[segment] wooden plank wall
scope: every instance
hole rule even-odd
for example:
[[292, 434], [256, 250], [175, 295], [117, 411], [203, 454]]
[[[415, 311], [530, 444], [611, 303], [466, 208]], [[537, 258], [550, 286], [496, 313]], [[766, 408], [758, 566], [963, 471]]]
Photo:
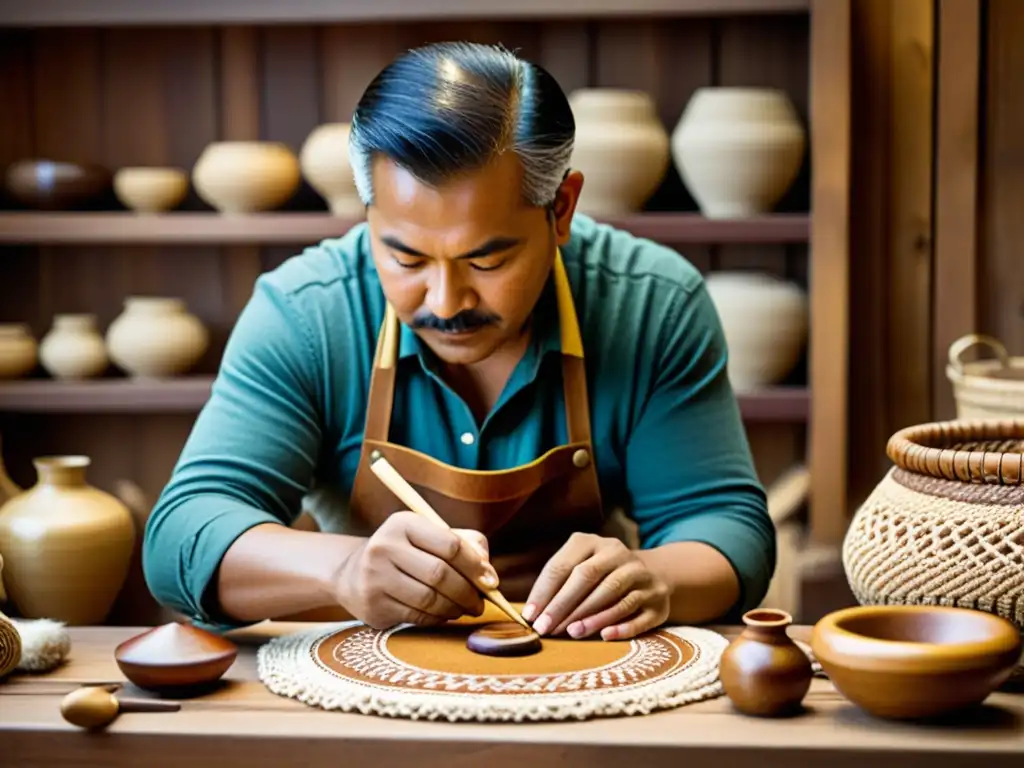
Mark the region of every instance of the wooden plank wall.
[[[221, 138], [259, 138], [286, 142], [295, 152], [318, 123], [347, 119], [366, 83], [399, 51], [425, 42], [455, 38], [504, 43], [549, 68], [567, 91], [590, 85], [645, 89], [656, 98], [662, 121], [671, 132], [695, 88], [711, 84], [775, 86], [788, 91], [806, 125], [808, 106], [808, 19], [806, 15], [760, 17], [694, 18], [645, 21], [309, 26], [148, 29], [144, 28], [0, 30], [0, 166], [30, 155], [101, 163], [113, 168], [136, 164], [173, 164], [190, 170], [206, 143]], [[40, 338], [57, 312], [93, 312], [104, 329], [120, 311], [125, 297], [137, 294], [180, 295], [212, 331], [213, 345], [198, 370], [213, 373], [229, 331], [258, 274], [294, 254], [296, 249], [249, 247], [68, 247], [3, 249], [0, 253], [0, 321], [27, 321]], [[1, 416], [0, 423], [9, 472], [23, 486], [33, 482], [32, 456], [48, 453], [83, 452], [93, 457], [92, 482], [109, 491], [120, 478], [135, 481], [152, 501], [165, 483], [193, 421], [192, 415]], [[683, 253], [702, 269], [760, 268], [807, 283], [807, 246], [749, 246], [686, 248]], [[752, 425], [750, 432], [762, 477], [769, 483], [803, 454], [805, 425]], [[142, 587], [137, 563], [128, 590], [112, 621], [139, 622], [159, 620]], [[660, 210], [695, 210], [674, 169], [648, 207]], [[780, 210], [807, 210], [810, 199], [807, 165]], [[286, 209], [327, 210], [322, 200], [305, 184]], [[183, 209], [206, 209], [192, 192]]]

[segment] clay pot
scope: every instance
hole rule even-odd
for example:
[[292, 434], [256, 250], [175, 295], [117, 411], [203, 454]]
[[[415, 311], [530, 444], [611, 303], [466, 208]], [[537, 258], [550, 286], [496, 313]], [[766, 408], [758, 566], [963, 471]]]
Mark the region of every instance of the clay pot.
[[739, 637], [726, 648], [720, 662], [719, 676], [726, 694], [742, 713], [757, 716], [784, 716], [799, 711], [810, 686], [814, 670], [807, 655], [787, 634], [787, 628], [792, 622], [792, 617], [786, 612], [773, 609], [758, 609], [747, 612], [743, 617], [745, 628]]
[[42, 210], [67, 210], [92, 202], [109, 192], [112, 178], [110, 171], [100, 165], [63, 162], [46, 159], [30, 159], [13, 163], [6, 172], [6, 187], [12, 197], [25, 205]]
[[209, 332], [196, 316], [187, 312], [185, 303], [179, 298], [150, 297], [131, 297], [125, 300], [125, 309], [111, 324], [105, 337], [111, 360], [130, 375], [137, 377], [167, 377], [187, 373], [201, 358], [209, 346]]
[[150, 629], [119, 644], [114, 651], [115, 660], [125, 677], [140, 688], [163, 692], [204, 687], [218, 681], [234, 663], [239, 648], [228, 639], [201, 629], [178, 622], [173, 622]]
[[36, 367], [38, 360], [38, 343], [32, 335], [28, 326], [20, 323], [0, 324], [0, 380], [21, 378], [29, 373]]
[[234, 214], [263, 211], [279, 207], [295, 193], [301, 181], [300, 165], [295, 155], [284, 143], [253, 141], [227, 141], [210, 143], [203, 151], [193, 169], [192, 179], [198, 196], [221, 213]]
[[36, 485], [6, 502], [0, 509], [0, 547], [5, 559], [4, 582], [9, 598], [24, 618], [48, 618], [74, 625], [96, 625], [104, 622], [127, 577], [135, 539], [135, 526], [129, 510], [113, 496], [88, 485], [85, 474], [91, 460], [84, 456], [39, 457], [33, 461], [39, 477]]
[[300, 152], [300, 165], [304, 176], [314, 190], [327, 200], [333, 216], [362, 217], [366, 211], [358, 195], [348, 154], [350, 123], [331, 123], [318, 126], [309, 135]]
[[105, 342], [97, 329], [95, 316], [90, 314], [62, 314], [55, 316], [52, 328], [44, 337], [40, 345], [40, 361], [49, 374], [59, 379], [84, 379], [97, 376], [105, 371], [109, 363]]
[[604, 88], [584, 88], [572, 93], [569, 100], [576, 122], [575, 146], [571, 164], [585, 175], [577, 210], [595, 216], [609, 216], [626, 214], [640, 210], [649, 197], [656, 191], [669, 166], [670, 158], [668, 134], [658, 117], [654, 101], [648, 94], [638, 91]]
[[115, 193], [120, 202], [128, 208], [139, 213], [155, 213], [167, 211], [176, 208], [184, 200], [188, 192], [189, 181], [187, 172], [179, 168], [167, 167], [125, 167], [115, 173], [113, 181]]
[[799, 361], [807, 340], [809, 319], [806, 293], [801, 287], [768, 274], [749, 272], [712, 272], [705, 280], [708, 292], [718, 312], [729, 351], [728, 376], [734, 389], [741, 392], [754, 390], [776, 384], [787, 376]]
[[706, 217], [717, 219], [744, 218], [770, 212], [792, 184], [800, 170], [806, 147], [806, 133], [792, 104], [785, 91], [765, 88], [707, 87], [698, 89], [688, 103], [673, 133], [671, 143], [673, 157], [683, 181]]
[[1009, 679], [1021, 654], [1022, 642], [1016, 627], [1004, 618], [981, 611], [945, 606], [857, 606], [830, 613], [815, 625], [810, 648], [835, 688], [854, 704], [877, 717], [900, 720], [931, 719], [978, 705]]
[[0, 438], [0, 506], [23, 491], [10, 477], [7, 471], [3, 456], [2, 438]]

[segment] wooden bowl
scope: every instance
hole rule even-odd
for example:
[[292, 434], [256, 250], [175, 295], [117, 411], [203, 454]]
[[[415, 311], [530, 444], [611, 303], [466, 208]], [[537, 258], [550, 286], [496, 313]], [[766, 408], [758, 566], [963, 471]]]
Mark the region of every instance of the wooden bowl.
[[123, 642], [115, 650], [115, 659], [123, 674], [133, 683], [141, 688], [158, 691], [198, 688], [214, 683], [231, 667], [237, 655], [237, 646], [227, 639], [201, 629], [180, 623], [169, 623], [152, 629]]
[[871, 714], [885, 719], [908, 720], [935, 718], [981, 703], [1009, 678], [1021, 655], [1022, 640], [1014, 624], [996, 615], [976, 610], [937, 606], [859, 606], [830, 613], [814, 626], [811, 643], [813, 652], [836, 689], [850, 701]]
[[30, 207], [43, 210], [66, 210], [97, 201], [111, 190], [112, 176], [108, 169], [98, 165], [63, 162], [45, 159], [15, 161], [7, 170], [5, 180], [8, 193], [19, 202]]

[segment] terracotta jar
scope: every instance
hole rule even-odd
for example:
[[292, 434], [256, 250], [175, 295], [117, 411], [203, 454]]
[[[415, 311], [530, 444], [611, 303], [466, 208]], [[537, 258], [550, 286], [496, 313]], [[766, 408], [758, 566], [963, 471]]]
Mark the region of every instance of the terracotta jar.
[[798, 712], [809, 689], [814, 672], [809, 657], [788, 635], [787, 630], [793, 618], [785, 611], [762, 608], [747, 612], [743, 617], [745, 627], [741, 635], [726, 648], [720, 662], [719, 676], [725, 692], [740, 712], [756, 716], [782, 716]]
[[770, 212], [792, 184], [800, 169], [806, 149], [806, 133], [788, 96], [784, 91], [768, 88], [707, 87], [696, 90], [672, 134], [671, 144], [673, 157], [683, 181], [706, 217], [718, 219], [749, 217]]
[[209, 346], [209, 332], [200, 320], [188, 311], [183, 300], [171, 297], [129, 297], [125, 302], [125, 310], [111, 323], [106, 335], [107, 348], [113, 363], [134, 377], [167, 377], [187, 373], [200, 359]]
[[37, 484], [0, 506], [0, 547], [5, 559], [4, 582], [8, 596], [21, 616], [28, 618], [48, 618], [74, 625], [93, 625], [104, 623], [126, 579], [135, 541], [135, 527], [129, 509], [114, 497], [89, 485], [85, 476], [91, 460], [84, 456], [37, 457], [34, 462], [38, 477]]
[[659, 119], [653, 99], [645, 92], [608, 88], [585, 88], [573, 92], [569, 99], [576, 123], [575, 146], [572, 157], [572, 166], [584, 174], [584, 182], [578, 204], [579, 211], [594, 216], [610, 216], [626, 214], [639, 210], [655, 191], [664, 177], [670, 163], [669, 136]]
[[799, 361], [807, 340], [809, 319], [806, 291], [798, 285], [765, 273], [724, 271], [710, 273], [704, 282], [719, 315], [729, 351], [728, 376], [734, 390], [745, 392], [777, 384], [789, 374]]
[[330, 123], [317, 126], [308, 136], [300, 152], [300, 165], [304, 176], [314, 190], [326, 199], [333, 215], [349, 217], [364, 217], [364, 205], [358, 195], [348, 154], [350, 123]]
[[38, 361], [38, 343], [32, 335], [28, 326], [20, 323], [0, 324], [0, 380], [21, 378], [31, 372], [35, 367]]
[[89, 314], [61, 314], [55, 316], [52, 328], [44, 337], [40, 345], [40, 361], [49, 374], [59, 379], [83, 379], [98, 376], [106, 370], [109, 360], [104, 340], [97, 328], [95, 315]]
[[226, 141], [210, 143], [203, 151], [193, 169], [192, 180], [197, 193], [201, 199], [222, 213], [229, 214], [247, 213], [275, 209], [292, 197], [302, 180], [298, 159], [288, 146], [282, 143], [257, 141]]

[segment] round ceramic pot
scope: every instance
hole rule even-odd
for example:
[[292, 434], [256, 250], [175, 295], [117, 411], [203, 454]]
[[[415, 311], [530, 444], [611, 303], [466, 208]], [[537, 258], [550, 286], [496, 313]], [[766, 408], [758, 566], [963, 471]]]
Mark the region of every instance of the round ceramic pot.
[[96, 164], [64, 162], [42, 158], [21, 160], [9, 165], [5, 175], [6, 188], [9, 194], [22, 204], [41, 210], [68, 210], [91, 206], [109, 193], [112, 177], [109, 170]]
[[125, 167], [115, 173], [113, 182], [115, 193], [120, 202], [128, 208], [138, 213], [158, 213], [176, 208], [186, 197], [189, 185], [188, 173], [178, 168], [150, 167]]
[[303, 145], [299, 158], [303, 175], [316, 192], [326, 199], [333, 215], [354, 218], [364, 216], [364, 206], [358, 195], [348, 154], [350, 123], [331, 123], [318, 126], [310, 134]]
[[792, 184], [800, 170], [806, 147], [805, 131], [787, 94], [780, 90], [761, 88], [706, 87], [698, 89], [689, 102], [672, 134], [671, 147], [674, 160], [683, 181], [705, 216], [716, 219], [746, 218], [770, 212]]
[[54, 377], [60, 379], [85, 379], [101, 375], [108, 366], [109, 360], [104, 340], [97, 327], [95, 316], [91, 314], [64, 314], [55, 316], [52, 328], [44, 337], [40, 345], [39, 355], [43, 368]]
[[1024, 561], [1021, 535], [1024, 518], [1024, 420], [986, 420], [925, 423], [897, 431], [887, 442], [887, 454], [894, 464], [853, 515], [843, 542], [842, 561], [852, 592], [862, 605], [940, 605], [988, 611], [1012, 622], [1024, 632]]
[[182, 299], [158, 297], [131, 297], [125, 300], [125, 309], [111, 324], [105, 337], [111, 360], [120, 368], [135, 377], [167, 377], [187, 373], [200, 359], [209, 346], [209, 333], [201, 321], [187, 310]]
[[582, 213], [597, 216], [616, 216], [638, 211], [656, 190], [664, 177], [670, 161], [669, 136], [658, 117], [654, 101], [648, 94], [638, 91], [604, 88], [587, 88], [572, 92], [570, 101], [576, 124], [575, 144], [571, 164], [584, 175], [584, 182], [577, 207]]
[[0, 549], [4, 554], [4, 586], [19, 615], [30, 619], [47, 618], [73, 625], [98, 625], [105, 621], [126, 580], [136, 536], [134, 521], [128, 508], [112, 496], [89, 485], [86, 475], [90, 460], [83, 456], [38, 457], [34, 462], [38, 477], [36, 484], [0, 506]]
[[763, 273], [722, 271], [709, 274], [705, 282], [710, 296], [719, 314], [729, 352], [728, 375], [734, 390], [745, 392], [776, 384], [787, 376], [798, 363], [806, 343], [808, 332], [808, 304], [805, 291], [797, 285]]
[[254, 141], [228, 141], [210, 143], [200, 156], [193, 170], [192, 180], [198, 196], [221, 213], [234, 214], [255, 212], [274, 209], [284, 204], [296, 191], [301, 181], [299, 161], [289, 147], [282, 143]]
[[31, 372], [35, 367], [38, 361], [38, 344], [26, 324], [12, 323], [10, 324], [0, 324], [0, 380], [21, 378]]

